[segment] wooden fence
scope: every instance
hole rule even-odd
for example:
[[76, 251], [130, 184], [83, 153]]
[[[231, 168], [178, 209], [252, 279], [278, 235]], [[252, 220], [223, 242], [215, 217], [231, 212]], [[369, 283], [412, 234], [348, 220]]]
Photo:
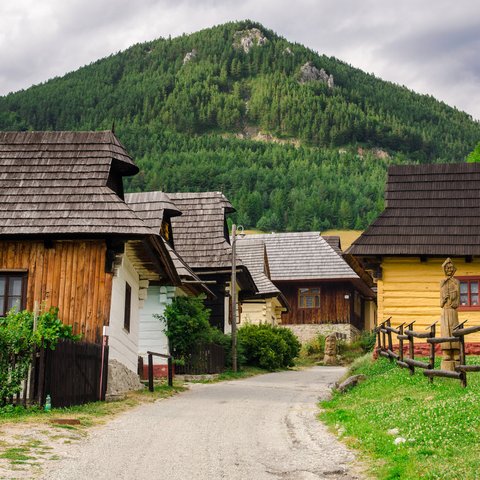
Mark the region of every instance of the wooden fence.
[[46, 349], [40, 349], [35, 355], [31, 376], [30, 387], [30, 400], [41, 405], [45, 404], [46, 395], [50, 395], [52, 407], [66, 407], [104, 399], [107, 385], [108, 363], [108, 346], [104, 346], [102, 353], [102, 345], [82, 342], [76, 342], [61, 339], [54, 350]]
[[[415, 368], [422, 368], [425, 376], [429, 377], [431, 383], [434, 377], [442, 377], [459, 379], [463, 387], [467, 387], [467, 372], [480, 372], [480, 365], [467, 364], [465, 345], [465, 336], [475, 333], [480, 331], [480, 326], [469, 327], [465, 327], [466, 320], [453, 329], [453, 337], [436, 337], [436, 326], [438, 321], [429, 326], [423, 332], [414, 330], [414, 321], [408, 324], [403, 323], [396, 328], [391, 326], [391, 317], [380, 324], [377, 328], [377, 342], [379, 355], [388, 358], [396, 363], [399, 367], [409, 369], [411, 375], [415, 374]], [[458, 342], [459, 346], [460, 358], [459, 364], [454, 371], [450, 371], [439, 369], [435, 369], [435, 364], [436, 346], [445, 342]], [[430, 345], [430, 354], [427, 362], [415, 359], [414, 346], [414, 338], [423, 339]], [[392, 335], [396, 335], [398, 340], [398, 353], [394, 352]], [[408, 341], [408, 358], [404, 354], [404, 342]]]
[[184, 359], [184, 365], [175, 365], [175, 373], [180, 374], [189, 374], [193, 375], [204, 374], [212, 374], [224, 372], [226, 359], [224, 347], [214, 344], [208, 344], [197, 349]]

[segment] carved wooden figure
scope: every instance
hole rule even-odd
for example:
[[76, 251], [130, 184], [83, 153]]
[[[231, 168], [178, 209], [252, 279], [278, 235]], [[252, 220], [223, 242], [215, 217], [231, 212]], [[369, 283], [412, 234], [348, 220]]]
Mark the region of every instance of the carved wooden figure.
[[[453, 329], [459, 324], [457, 308], [460, 302], [460, 282], [452, 276], [456, 273], [456, 268], [449, 257], [442, 265], [447, 278], [440, 282], [440, 306], [442, 307], [441, 322], [441, 337], [452, 337]], [[442, 349], [443, 357], [441, 367], [444, 370], [455, 371], [455, 366], [459, 365], [459, 343], [458, 342], [446, 342], [442, 343]]]
[[325, 344], [324, 359], [323, 361], [325, 365], [337, 365], [337, 339], [335, 334], [330, 334], [325, 340]]

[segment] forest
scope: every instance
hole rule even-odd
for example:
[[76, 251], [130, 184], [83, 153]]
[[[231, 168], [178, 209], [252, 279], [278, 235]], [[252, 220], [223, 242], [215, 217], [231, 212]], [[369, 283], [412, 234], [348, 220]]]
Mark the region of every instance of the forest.
[[[143, 43], [44, 83], [0, 98], [0, 130], [99, 130], [112, 128], [140, 167], [141, 173], [127, 182], [128, 191], [195, 191], [222, 190], [238, 211], [232, 218], [246, 227], [280, 231], [323, 230], [329, 228], [365, 228], [383, 208], [383, 191], [388, 165], [398, 163], [462, 162], [480, 140], [480, 124], [468, 115], [433, 98], [377, 78], [334, 58], [321, 55], [301, 45], [289, 42], [256, 22], [244, 21], [224, 24], [189, 35]], [[302, 81], [300, 68], [308, 62], [334, 78], [333, 87], [322, 80]], [[258, 29], [266, 40], [252, 44], [247, 52], [235, 41], [252, 28]], [[259, 131], [264, 135], [261, 141], [255, 136]]]

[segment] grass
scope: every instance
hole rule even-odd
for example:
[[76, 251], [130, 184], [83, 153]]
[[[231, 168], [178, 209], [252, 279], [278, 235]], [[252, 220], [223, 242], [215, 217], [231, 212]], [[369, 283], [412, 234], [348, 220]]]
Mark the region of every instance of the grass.
[[[334, 428], [347, 444], [359, 450], [369, 466], [369, 471], [375, 478], [411, 480], [428, 479], [469, 480], [480, 479], [480, 374], [470, 374], [468, 378], [469, 386], [464, 390], [458, 380], [438, 378], [431, 385], [419, 369], [414, 376], [384, 359], [373, 361], [367, 356], [353, 363], [352, 373], [367, 375], [367, 380], [345, 394], [335, 393], [332, 399], [321, 403], [323, 411], [320, 415], [321, 419]], [[405, 439], [404, 443], [394, 444], [396, 437]], [[471, 357], [468, 363], [479, 363], [480, 359]], [[386, 433], [392, 429], [398, 429], [398, 434], [393, 435]]]

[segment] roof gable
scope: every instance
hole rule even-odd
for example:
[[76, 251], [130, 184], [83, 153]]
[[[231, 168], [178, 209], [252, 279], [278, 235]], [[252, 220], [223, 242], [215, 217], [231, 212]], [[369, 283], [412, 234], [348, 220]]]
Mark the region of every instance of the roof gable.
[[251, 241], [243, 242], [237, 239], [236, 248], [237, 254], [250, 272], [258, 290], [258, 295], [264, 296], [269, 295], [276, 296], [280, 294], [280, 290], [273, 284], [268, 276], [268, 271], [266, 263], [266, 249], [264, 241]]
[[230, 203], [221, 192], [201, 192], [197, 193], [167, 193], [168, 197], [172, 200], [181, 212], [181, 216], [172, 218], [172, 229], [174, 233], [175, 248], [185, 261], [193, 268], [231, 268], [231, 260], [232, 252], [225, 223], [226, 213], [235, 211]]
[[143, 219], [145, 223], [157, 233], [159, 233], [162, 225], [163, 220], [167, 217], [169, 218], [183, 214], [176, 206], [166, 193], [159, 191], [150, 192], [132, 193], [125, 195], [125, 202]]
[[348, 252], [355, 255], [476, 255], [480, 254], [480, 164], [456, 164], [393, 166], [389, 169], [386, 190], [386, 208], [382, 213], [352, 245]]

